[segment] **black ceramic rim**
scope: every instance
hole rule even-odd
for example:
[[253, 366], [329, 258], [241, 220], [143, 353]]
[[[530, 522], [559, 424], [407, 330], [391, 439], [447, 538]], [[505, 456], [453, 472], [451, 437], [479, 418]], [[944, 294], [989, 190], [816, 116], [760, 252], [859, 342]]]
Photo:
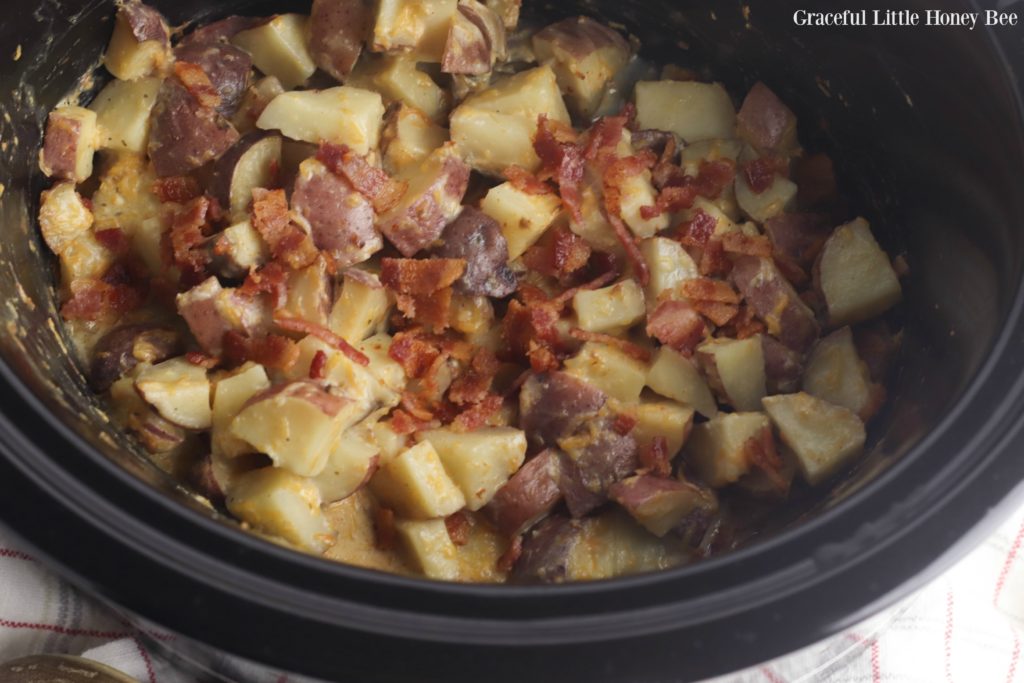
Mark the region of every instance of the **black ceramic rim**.
[[[662, 680], [702, 677], [752, 665], [850, 627], [932, 579], [990, 532], [1023, 497], [1024, 459], [1016, 453], [1024, 444], [1024, 289], [1019, 287], [1002, 331], [984, 367], [936, 429], [869, 486], [814, 519], [744, 549], [702, 563], [650, 575], [555, 587], [469, 586], [403, 578], [349, 567], [292, 552], [198, 513], [162, 495], [110, 461], [58, 421], [6, 365], [0, 366], [0, 387], [7, 399], [0, 421], [0, 475], [5, 483], [0, 515], [66, 575], [89, 590], [156, 623], [226, 651], [278, 667], [324, 678], [374, 662], [382, 680], [398, 680], [405, 667], [401, 653], [435, 652], [433, 670], [416, 674], [416, 680], [457, 680], [487, 671], [497, 680], [522, 678], [523, 669], [502, 671], [495, 665], [505, 660], [538, 666], [558, 658], [558, 669], [597, 680], [612, 680], [616, 672], [639, 672], [636, 680]], [[1020, 111], [1019, 89], [1010, 84]]]

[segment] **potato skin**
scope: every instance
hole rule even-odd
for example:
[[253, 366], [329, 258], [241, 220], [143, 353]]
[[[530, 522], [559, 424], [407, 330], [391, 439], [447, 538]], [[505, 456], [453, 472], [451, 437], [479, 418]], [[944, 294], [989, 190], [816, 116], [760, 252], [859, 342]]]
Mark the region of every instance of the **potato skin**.
[[310, 51], [314, 60], [319, 67], [339, 81], [344, 82], [349, 76], [363, 49], [365, 41], [372, 28], [374, 3], [369, 0], [314, 0], [310, 18]]
[[204, 71], [220, 96], [220, 103], [217, 107], [217, 112], [228, 118], [235, 113], [249, 85], [252, 71], [252, 59], [245, 51], [225, 43], [193, 43], [178, 47], [175, 51], [175, 60], [195, 64]]
[[458, 282], [459, 289], [466, 294], [502, 298], [513, 293], [517, 287], [516, 275], [508, 265], [508, 249], [506, 240], [497, 221], [478, 209], [466, 207], [455, 221], [444, 230], [442, 237], [444, 244], [436, 253], [443, 258], [460, 258], [466, 261], [466, 270]]
[[339, 267], [347, 267], [363, 260], [383, 247], [383, 241], [375, 226], [376, 217], [371, 203], [359, 194], [346, 180], [326, 170], [309, 174], [300, 173], [295, 183], [291, 206], [309, 223], [313, 240], [317, 248], [330, 252]]
[[581, 423], [595, 415], [606, 402], [607, 396], [600, 390], [564, 372], [554, 372], [530, 376], [520, 392], [520, 426], [527, 434], [530, 441], [539, 446], [555, 446], [558, 439], [574, 431]]
[[112, 384], [134, 368], [140, 362], [158, 363], [174, 356], [180, 351], [181, 341], [178, 333], [166, 328], [147, 325], [131, 325], [116, 328], [106, 334], [95, 347], [89, 373], [89, 380], [91, 388], [98, 393], [106, 391]]
[[170, 38], [167, 24], [160, 12], [154, 8], [137, 1], [132, 1], [124, 4], [118, 12], [118, 19], [124, 19], [133, 36], [139, 42], [156, 41], [169, 46]]
[[222, 207], [226, 208], [231, 207], [231, 189], [235, 174], [236, 168], [244, 155], [256, 144], [265, 139], [275, 135], [269, 131], [255, 131], [243, 136], [215, 162], [209, 183], [209, 193], [219, 201]]
[[201, 106], [181, 83], [173, 79], [168, 79], [163, 83], [153, 110], [148, 153], [158, 176], [163, 177], [186, 174], [217, 158], [238, 141], [239, 135], [232, 125], [215, 110]]
[[77, 155], [79, 147], [85, 144], [81, 121], [72, 117], [62, 115], [62, 112], [56, 110], [50, 112], [44, 139], [44, 145], [40, 155], [40, 167], [47, 176], [59, 179], [80, 182], [86, 180], [77, 176]]
[[581, 539], [583, 529], [582, 522], [561, 516], [555, 516], [547, 519], [525, 537], [522, 552], [508, 579], [513, 583], [529, 584], [546, 583], [560, 583], [568, 579], [569, 567], [573, 551]]
[[549, 449], [542, 452], [524, 464], [496, 494], [487, 507], [488, 513], [500, 532], [507, 536], [512, 537], [524, 532], [549, 513], [563, 496], [557, 484], [561, 476], [562, 459], [557, 451]]
[[732, 276], [733, 282], [760, 318], [766, 323], [769, 333], [791, 349], [801, 352], [806, 351], [819, 335], [819, 327], [813, 312], [806, 306], [789, 283], [770, 259], [752, 256], [743, 256], [735, 261]]

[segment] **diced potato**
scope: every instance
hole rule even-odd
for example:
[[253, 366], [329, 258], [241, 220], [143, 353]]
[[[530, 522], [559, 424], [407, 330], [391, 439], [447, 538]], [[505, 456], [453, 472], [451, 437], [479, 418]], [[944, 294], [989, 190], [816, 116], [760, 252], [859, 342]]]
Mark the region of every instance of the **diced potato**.
[[658, 192], [653, 188], [650, 170], [641, 173], [627, 177], [621, 184], [621, 218], [634, 235], [642, 239], [652, 237], [659, 232], [668, 228], [670, 224], [670, 216], [666, 213], [650, 218], [644, 218], [641, 213], [641, 208], [655, 206]]
[[540, 166], [540, 160], [533, 148], [533, 139], [536, 134], [539, 116], [544, 115], [550, 120], [570, 124], [570, 119], [556, 81], [555, 74], [549, 66], [541, 66], [503, 79], [481, 92], [468, 98], [452, 113], [450, 122], [452, 138], [468, 163], [476, 170], [486, 174], [500, 177], [506, 168], [514, 164], [533, 172]]
[[692, 407], [703, 416], [711, 418], [718, 414], [717, 404], [706, 381], [694, 363], [672, 349], [663, 346], [657, 350], [646, 378], [646, 385], [658, 394]]
[[707, 422], [695, 426], [685, 449], [687, 460], [703, 480], [709, 485], [716, 488], [734, 483], [751, 470], [752, 465], [749, 461], [750, 450], [746, 447], [750, 440], [762, 438], [764, 432], [772, 429], [767, 415], [760, 412], [720, 414]]
[[416, 61], [438, 63], [442, 59], [451, 21], [457, 9], [457, 0], [380, 0], [374, 25], [371, 49], [380, 52], [410, 51]]
[[93, 157], [99, 143], [99, 133], [95, 111], [76, 106], [66, 106], [57, 108], [50, 112], [45, 135], [45, 143], [39, 155], [41, 169], [47, 176], [81, 183], [93, 174]]
[[295, 140], [318, 144], [324, 141], [349, 146], [356, 154], [365, 155], [378, 146], [385, 109], [381, 96], [377, 93], [345, 86], [341, 86], [318, 91], [291, 91], [278, 96], [269, 104], [257, 121], [257, 127], [264, 130], [280, 130], [285, 136]]
[[388, 117], [382, 135], [382, 145], [384, 152], [384, 166], [389, 173], [396, 174], [406, 170], [422, 162], [435, 150], [442, 146], [448, 139], [447, 131], [435, 123], [421, 110], [402, 104], [392, 110]]
[[214, 382], [213, 390], [211, 447], [214, 453], [220, 456], [231, 458], [251, 452], [252, 448], [248, 444], [234, 436], [230, 431], [231, 423], [241, 410], [248, 400], [270, 388], [270, 381], [263, 366], [253, 363], [248, 363], [230, 375]]
[[699, 509], [710, 509], [715, 503], [713, 494], [686, 481], [661, 478], [650, 475], [640, 475], [625, 479], [612, 487], [610, 492], [611, 498], [624, 507], [635, 520], [655, 536], [662, 537], [678, 525], [686, 516]]
[[[346, 275], [343, 280], [341, 292], [334, 304], [330, 317], [330, 329], [351, 344], [358, 344], [368, 337], [383, 330], [391, 307], [391, 298], [384, 286], [374, 287], [366, 283], [363, 279]], [[375, 275], [365, 274], [369, 278], [376, 279]]]
[[750, 187], [744, 175], [740, 172], [737, 176], [735, 184], [736, 200], [745, 214], [757, 222], [762, 223], [784, 212], [795, 200], [798, 188], [795, 183], [784, 177], [776, 174], [773, 184], [761, 193], [755, 193]]
[[700, 164], [704, 161], [715, 161], [725, 159], [737, 162], [743, 147], [743, 142], [733, 139], [710, 139], [687, 145], [681, 152], [681, 166], [686, 174], [696, 177], [699, 173]]
[[351, 85], [379, 92], [387, 102], [399, 102], [422, 111], [436, 123], [443, 124], [450, 104], [448, 95], [429, 75], [418, 69], [416, 59], [405, 54], [387, 56], [359, 66], [347, 83]]
[[285, 91], [279, 79], [273, 76], [264, 76], [251, 85], [244, 94], [236, 112], [231, 118], [231, 122], [242, 136], [256, 130], [255, 123], [259, 116], [270, 102]]
[[859, 218], [838, 228], [824, 245], [817, 265], [818, 285], [828, 310], [829, 322], [835, 327], [864, 321], [884, 312], [900, 301], [902, 295], [900, 283], [888, 257], [875, 240], [866, 219]]
[[156, 102], [162, 79], [158, 78], [145, 78], [134, 81], [115, 80], [107, 84], [89, 106], [97, 115], [97, 123], [100, 134], [100, 149], [144, 153], [147, 147], [150, 127], [150, 114]]
[[255, 188], [274, 187], [281, 166], [282, 140], [280, 136], [263, 133], [254, 133], [242, 139], [215, 162], [210, 191], [228, 210], [230, 220], [240, 222], [248, 219], [252, 200], [252, 193]]
[[393, 509], [401, 516], [414, 519], [428, 519], [445, 517], [463, 508], [467, 504], [464, 495], [448, 475], [437, 452], [429, 442], [423, 441], [408, 449], [383, 466], [371, 481], [371, 489], [385, 505]]
[[333, 299], [332, 281], [328, 272], [326, 259], [320, 257], [309, 266], [289, 273], [287, 284], [287, 297], [281, 312], [289, 316], [317, 324], [323, 326], [327, 325]]
[[647, 290], [647, 306], [655, 307], [659, 299], [665, 292], [673, 292], [685, 281], [699, 277], [697, 265], [679, 242], [670, 238], [656, 237], [640, 242], [640, 251], [650, 271], [650, 278]]
[[458, 10], [452, 18], [441, 64], [441, 71], [454, 77], [487, 79], [497, 63], [508, 59], [507, 34], [501, 17], [486, 5], [476, 0], [459, 0]]
[[94, 220], [93, 214], [77, 192], [73, 182], [67, 181], [58, 183], [48, 190], [42, 191], [38, 219], [43, 238], [50, 250], [59, 255], [73, 242], [81, 236], [88, 234]]
[[810, 485], [817, 485], [834, 474], [863, 451], [866, 435], [863, 423], [852, 411], [804, 393], [766, 397], [763, 401], [764, 408], [777, 428], [782, 441], [796, 457], [800, 471]]
[[409, 555], [426, 577], [434, 579], [454, 581], [460, 578], [457, 550], [448, 533], [444, 520], [440, 519], [422, 521], [400, 520], [395, 523], [395, 528]]
[[490, 189], [479, 205], [481, 210], [499, 223], [507, 243], [510, 261], [517, 259], [530, 247], [534, 245], [555, 220], [561, 211], [561, 202], [557, 194], [529, 194], [518, 189], [511, 183], [507, 182]]
[[687, 553], [671, 542], [660, 539], [642, 528], [625, 513], [613, 511], [586, 520], [583, 524], [579, 540], [572, 545], [567, 564], [567, 581], [600, 580], [640, 572], [661, 570], [680, 564], [687, 558]]
[[522, 0], [484, 0], [484, 4], [499, 16], [502, 20], [506, 29], [513, 29], [517, 27], [519, 20]]
[[373, 368], [365, 367], [354, 362], [345, 354], [310, 334], [298, 343], [299, 354], [297, 361], [285, 374], [287, 378], [297, 381], [309, 378], [309, 369], [317, 353], [323, 353], [326, 357], [323, 370], [324, 374], [322, 382], [333, 388], [332, 392], [349, 400], [352, 404], [346, 427], [355, 424], [381, 405], [394, 406], [399, 401], [396, 393], [383, 383], [373, 372]]
[[177, 269], [168, 267], [163, 260], [163, 237], [169, 228], [168, 221], [162, 217], [158, 216], [143, 220], [138, 226], [133, 236], [133, 247], [149, 270], [151, 275], [161, 275], [174, 274]]
[[308, 17], [300, 14], [283, 14], [275, 17], [270, 21], [255, 28], [240, 32], [231, 40], [234, 44], [250, 54], [256, 67], [266, 75], [276, 77], [284, 88], [288, 90], [303, 85], [317, 68], [310, 53], [307, 37], [308, 31]]
[[757, 411], [761, 406], [761, 400], [766, 394], [765, 360], [762, 348], [761, 336], [757, 335], [743, 340], [725, 339], [716, 339], [705, 343], [697, 349], [697, 357], [703, 368], [711, 386], [715, 388], [722, 400], [740, 411]]
[[732, 138], [735, 132], [736, 112], [730, 96], [720, 84], [707, 84], [694, 81], [648, 81], [638, 83], [635, 92], [638, 122], [641, 129], [653, 129], [673, 132], [689, 144], [711, 139]]
[[428, 442], [434, 447], [447, 473], [463, 493], [467, 509], [475, 512], [487, 504], [524, 462], [527, 446], [525, 434], [521, 430], [504, 427], [490, 427], [467, 433], [456, 432], [448, 429], [439, 429], [422, 432], [416, 436], [419, 440]]
[[621, 407], [621, 412], [636, 420], [636, 424], [631, 432], [640, 448], [647, 448], [657, 436], [665, 439], [669, 455], [673, 456], [679, 452], [689, 437], [695, 412], [693, 408], [673, 401], [644, 401], [640, 403]]
[[573, 307], [577, 316], [579, 327], [585, 331], [618, 334], [644, 320], [646, 314], [644, 294], [639, 284], [634, 279], [626, 279], [614, 285], [596, 290], [583, 290], [576, 293], [573, 299]]
[[495, 314], [493, 305], [487, 296], [472, 296], [459, 293], [453, 295], [451, 309], [449, 316], [452, 329], [467, 336], [467, 340], [474, 344], [486, 338], [494, 328]]
[[249, 220], [244, 220], [223, 230], [212, 238], [213, 267], [217, 273], [229, 278], [243, 278], [252, 270], [265, 264], [269, 259], [269, 250], [265, 242]]
[[334, 443], [341, 432], [365, 416], [354, 401], [334, 395], [312, 382], [300, 381], [275, 387], [251, 399], [231, 423], [230, 434], [250, 444], [258, 452], [268, 454], [276, 466], [301, 476], [316, 477], [324, 468]]
[[100, 279], [116, 261], [115, 255], [101, 243], [97, 240], [93, 232], [88, 231], [79, 235], [63, 246], [60, 257], [62, 283], [66, 286], [78, 279]]
[[319, 475], [314, 479], [324, 503], [329, 504], [345, 499], [367, 483], [378, 467], [380, 449], [376, 444], [371, 427], [362, 423], [345, 431], [332, 449], [326, 465]]
[[388, 355], [393, 338], [386, 334], [377, 334], [357, 344], [357, 348], [369, 358], [369, 364], [366, 368], [386, 387], [398, 395], [404, 390], [406, 383], [406, 376], [403, 367]]
[[95, 230], [118, 228], [134, 239], [136, 249], [139, 250], [138, 234], [143, 223], [154, 219], [165, 224], [163, 205], [152, 189], [157, 177], [143, 155], [132, 153], [119, 153], [113, 162], [101, 175], [99, 188], [94, 192], [91, 198], [95, 220]]
[[323, 508], [323, 512], [331, 527], [337, 534], [337, 542], [324, 555], [327, 559], [351, 565], [403, 575], [411, 574], [414, 570], [406, 561], [402, 553], [398, 553], [393, 549], [383, 549], [377, 545], [378, 540], [375, 525], [375, 518], [379, 505], [369, 490], [364, 488], [343, 500]]
[[263, 468], [243, 475], [232, 488], [227, 499], [227, 507], [235, 516], [263, 532], [280, 538], [298, 547], [311, 552], [321, 553], [335, 542], [334, 535], [321, 511], [319, 493], [314, 482], [289, 472], [275, 468]]
[[882, 387], [873, 383], [868, 367], [859, 356], [850, 328], [844, 327], [819, 341], [813, 349], [808, 359], [803, 379], [803, 391], [833, 404], [844, 407], [854, 412], [864, 421], [868, 420], [880, 407], [884, 394]]
[[604, 211], [604, 199], [599, 183], [586, 182], [582, 188], [580, 207], [581, 221], [571, 217], [569, 226], [572, 232], [582, 238], [595, 250], [607, 252], [619, 256], [624, 256], [623, 247], [606, 217]]
[[390, 420], [384, 420], [371, 424], [370, 428], [373, 434], [375, 442], [380, 449], [380, 460], [378, 464], [382, 467], [391, 462], [408, 449], [411, 444], [408, 436], [395, 431]]
[[118, 79], [130, 81], [157, 74], [171, 61], [169, 31], [166, 22], [158, 11], [140, 2], [127, 2], [122, 5], [117, 14], [113, 33], [103, 60], [108, 71]]
[[[698, 197], [694, 202], [693, 206], [690, 210], [682, 212], [682, 217], [686, 220], [690, 220], [699, 210], [717, 221], [713, 235], [720, 236], [726, 232], [745, 231], [719, 206], [715, 203], [703, 197]], [[759, 234], [755, 226], [753, 234]]]
[[146, 402], [153, 406], [164, 418], [175, 424], [188, 429], [207, 429], [212, 426], [211, 385], [205, 369], [189, 362], [184, 357], [177, 357], [147, 368], [140, 372], [135, 382], [136, 389]]
[[577, 355], [565, 362], [565, 368], [568, 373], [600, 389], [610, 396], [622, 402], [637, 402], [646, 380], [648, 369], [646, 365], [612, 346], [595, 342], [586, 342]]

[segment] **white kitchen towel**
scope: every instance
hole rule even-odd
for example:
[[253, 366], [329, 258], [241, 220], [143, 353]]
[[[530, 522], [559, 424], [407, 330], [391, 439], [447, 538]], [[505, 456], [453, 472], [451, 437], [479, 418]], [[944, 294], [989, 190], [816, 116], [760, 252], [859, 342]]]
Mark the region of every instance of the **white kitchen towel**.
[[[935, 582], [899, 605], [858, 628], [769, 663], [715, 679], [713, 683], [1001, 683], [1024, 682], [1024, 664], [1020, 663], [1024, 623], [1024, 508], [984, 544]], [[60, 653], [79, 655], [107, 664], [145, 683], [192, 683], [195, 677], [177, 672], [147, 647], [129, 625], [105, 608], [85, 597], [40, 564], [0, 526], [0, 662], [29, 654]], [[225, 660], [216, 665], [223, 675], [240, 683], [294, 683], [297, 679], [284, 675], [257, 675], [239, 663]], [[172, 641], [174, 637], [157, 633], [149, 636]]]

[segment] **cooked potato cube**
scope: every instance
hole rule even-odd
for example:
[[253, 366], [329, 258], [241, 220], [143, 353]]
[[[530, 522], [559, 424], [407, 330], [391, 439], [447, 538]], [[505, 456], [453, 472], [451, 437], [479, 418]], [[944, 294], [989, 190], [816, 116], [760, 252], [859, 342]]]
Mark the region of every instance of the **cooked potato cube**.
[[257, 132], [244, 137], [215, 162], [210, 191], [228, 211], [230, 220], [240, 222], [248, 219], [252, 201], [252, 191], [256, 188], [274, 187], [281, 166], [282, 140], [280, 136]]
[[324, 503], [329, 504], [345, 499], [366, 484], [377, 470], [380, 452], [369, 425], [362, 423], [345, 431], [332, 449], [325, 467], [314, 480], [319, 490]]
[[119, 153], [101, 175], [99, 188], [91, 196], [93, 214], [95, 218], [95, 231], [117, 228], [133, 238], [134, 246], [139, 250], [138, 234], [143, 223], [155, 219], [166, 225], [163, 205], [152, 189], [157, 177], [143, 155], [132, 153]]
[[736, 114], [731, 98], [720, 84], [707, 84], [694, 81], [648, 81], [638, 83], [635, 92], [638, 122], [641, 129], [653, 129], [673, 132], [689, 144], [711, 139], [729, 138], [734, 137]]
[[643, 320], [646, 313], [643, 290], [635, 280], [628, 279], [611, 286], [595, 290], [583, 290], [574, 295], [573, 306], [577, 316], [579, 327], [587, 331], [617, 334], [624, 331]]
[[740, 411], [755, 411], [761, 407], [761, 400], [766, 394], [765, 360], [762, 347], [761, 337], [757, 335], [743, 340], [723, 339], [715, 339], [700, 346], [697, 351], [697, 357], [711, 385], [722, 400]]
[[494, 330], [495, 313], [493, 304], [487, 296], [479, 295], [474, 296], [458, 293], [453, 295], [449, 317], [452, 329], [465, 335], [468, 341], [475, 344], [483, 342]]
[[387, 289], [382, 285], [375, 287], [367, 283], [366, 279], [377, 280], [377, 276], [367, 273], [359, 277], [348, 275], [344, 276], [341, 292], [334, 304], [330, 317], [330, 329], [351, 344], [358, 344], [368, 337], [383, 330], [390, 310], [392, 301]]
[[586, 182], [582, 188], [580, 205], [581, 221], [571, 217], [569, 226], [572, 232], [585, 240], [594, 250], [607, 252], [624, 257], [623, 246], [605, 215], [604, 208], [604, 199], [599, 183]]
[[682, 403], [693, 408], [702, 415], [710, 418], [715, 416], [718, 412], [717, 404], [706, 381], [693, 362], [672, 349], [663, 346], [657, 350], [646, 378], [646, 385], [658, 394]]
[[49, 113], [44, 145], [39, 155], [41, 169], [47, 176], [81, 183], [93, 174], [93, 157], [99, 143], [99, 136], [96, 113], [91, 110], [74, 106], [56, 108]]
[[405, 388], [407, 379], [403, 367], [388, 355], [393, 338], [386, 334], [377, 334], [357, 344], [357, 348], [369, 358], [369, 364], [367, 368], [384, 386], [397, 394], [401, 393]]
[[263, 366], [253, 363], [248, 363], [230, 375], [216, 381], [213, 386], [211, 447], [215, 455], [227, 458], [232, 458], [251, 452], [252, 448], [248, 444], [234, 436], [230, 431], [231, 423], [241, 410], [248, 400], [270, 388], [270, 381]]
[[441, 64], [441, 72], [466, 77], [488, 77], [497, 62], [506, 60], [508, 56], [506, 31], [501, 18], [484, 4], [475, 0], [459, 0], [458, 11], [453, 15]]
[[595, 342], [586, 342], [577, 355], [565, 362], [565, 368], [568, 373], [600, 389], [610, 396], [622, 402], [636, 402], [644, 386], [648, 370], [646, 365], [612, 346]]
[[389, 419], [373, 423], [370, 427], [377, 445], [380, 449], [380, 457], [379, 466], [383, 466], [391, 462], [408, 449], [411, 444], [409, 436], [397, 433]]
[[511, 183], [507, 182], [490, 189], [480, 204], [481, 210], [499, 223], [507, 243], [510, 261], [517, 259], [530, 247], [534, 245], [560, 214], [561, 202], [557, 194], [529, 194], [518, 189]]
[[396, 530], [413, 562], [428, 578], [452, 581], [458, 580], [460, 576], [457, 550], [448, 533], [444, 520], [440, 519], [422, 521], [400, 520], [395, 523]]
[[647, 306], [655, 307], [659, 299], [664, 293], [675, 291], [679, 285], [688, 280], [700, 277], [697, 265], [679, 242], [668, 238], [656, 237], [640, 242], [640, 251], [650, 271], [650, 278], [647, 290]]
[[300, 476], [315, 477], [323, 470], [333, 445], [341, 432], [365, 416], [352, 400], [332, 394], [317, 384], [307, 381], [298, 381], [274, 387], [251, 399], [231, 423], [230, 434], [248, 443], [258, 452], [268, 454], [276, 466], [288, 470]]
[[445, 470], [465, 496], [467, 510], [475, 511], [487, 504], [524, 462], [527, 446], [525, 434], [520, 430], [504, 427], [489, 427], [466, 433], [455, 432], [448, 429], [429, 430], [418, 434], [417, 438], [432, 445], [440, 458]]
[[639, 174], [629, 176], [620, 184], [622, 193], [620, 211], [622, 220], [637, 238], [650, 238], [670, 226], [670, 216], [666, 213], [650, 218], [643, 218], [641, 211], [644, 207], [650, 207], [656, 204], [657, 192], [653, 186], [650, 171], [646, 170]]
[[737, 162], [743, 149], [743, 144], [740, 140], [728, 139], [710, 139], [687, 145], [681, 152], [681, 165], [686, 174], [696, 177], [699, 173], [701, 161], [716, 161], [725, 159]]
[[423, 112], [416, 108], [402, 104], [392, 110], [387, 119], [382, 135], [382, 145], [384, 152], [384, 167], [390, 174], [397, 174], [423, 162], [432, 152], [442, 146], [448, 139], [447, 131], [435, 123]]
[[318, 66], [339, 82], [345, 82], [349, 77], [360, 56], [373, 24], [375, 13], [374, 3], [369, 0], [313, 0], [310, 18], [310, 53]]
[[131, 81], [159, 73], [171, 61], [170, 46], [170, 33], [166, 22], [157, 10], [135, 0], [124, 3], [119, 9], [116, 17], [114, 30], [104, 58], [104, 67], [117, 78], [126, 81]]
[[99, 144], [101, 149], [142, 153], [147, 147], [150, 128], [150, 114], [155, 104], [162, 82], [161, 78], [146, 78], [134, 81], [115, 80], [106, 85], [90, 104], [90, 108], [96, 113], [100, 137]]
[[373, 372], [371, 367], [365, 367], [354, 362], [345, 354], [310, 334], [298, 343], [299, 355], [294, 365], [284, 374], [289, 379], [296, 381], [307, 379], [313, 360], [318, 353], [323, 353], [325, 357], [322, 382], [331, 387], [333, 393], [350, 401], [351, 405], [349, 409], [350, 417], [346, 419], [346, 428], [361, 420], [381, 405], [394, 406], [399, 401], [396, 393], [384, 384]]
[[285, 91], [279, 80], [273, 76], [264, 76], [251, 85], [244, 93], [237, 110], [231, 118], [231, 123], [243, 136], [256, 130], [255, 123], [266, 107], [271, 101]]
[[813, 349], [807, 362], [803, 380], [803, 391], [833, 404], [847, 408], [866, 421], [880, 408], [884, 395], [882, 387], [873, 383], [867, 366], [858, 354], [850, 328], [844, 327], [819, 341]]
[[581, 581], [605, 579], [640, 572], [661, 570], [679, 564], [687, 554], [673, 544], [658, 538], [642, 528], [624, 512], [612, 511], [584, 520], [576, 543], [568, 544], [567, 572], [566, 581]]
[[549, 66], [541, 66], [503, 79], [479, 93], [468, 98], [452, 113], [450, 123], [452, 137], [467, 162], [476, 170], [486, 174], [500, 177], [508, 166], [517, 165], [534, 172], [541, 163], [533, 148], [533, 139], [536, 134], [539, 116], [544, 115], [553, 121], [568, 124], [570, 119], [556, 81], [555, 74]]
[[834, 326], [852, 324], [869, 319], [886, 311], [901, 300], [902, 295], [900, 283], [887, 255], [876, 242], [866, 220], [859, 218], [849, 223], [839, 227], [825, 243], [817, 264], [818, 284], [828, 310], [829, 322]]
[[861, 454], [866, 438], [865, 428], [861, 420], [852, 411], [804, 393], [766, 397], [763, 401], [764, 408], [777, 428], [782, 441], [796, 456], [799, 468], [805, 479], [812, 485], [817, 485], [833, 475], [847, 463]]
[[797, 185], [788, 179], [780, 175], [776, 175], [771, 186], [760, 193], [756, 193], [749, 185], [744, 174], [738, 173], [735, 183], [736, 199], [740, 207], [746, 215], [759, 223], [763, 223], [785, 211], [796, 198], [797, 190]]
[[41, 232], [45, 242], [52, 252], [59, 255], [72, 242], [84, 235], [88, 234], [94, 220], [93, 214], [77, 192], [73, 182], [60, 182], [41, 194], [39, 214], [38, 218]]
[[317, 144], [324, 141], [349, 146], [356, 154], [365, 155], [378, 146], [385, 109], [381, 96], [377, 93], [345, 86], [341, 86], [318, 91], [295, 91], [283, 93], [270, 102], [257, 121], [257, 127], [264, 130], [280, 130], [287, 138]]
[[287, 284], [287, 296], [284, 306], [280, 309], [281, 313], [322, 326], [326, 326], [330, 315], [333, 297], [333, 283], [329, 274], [326, 260], [321, 256], [309, 266], [289, 273]]
[[636, 420], [636, 424], [631, 432], [640, 448], [648, 448], [657, 436], [665, 439], [668, 455], [673, 456], [679, 452], [688, 438], [693, 424], [694, 408], [672, 401], [644, 401], [637, 404], [624, 406], [620, 409], [622, 413]]
[[765, 431], [770, 433], [771, 425], [767, 416], [759, 412], [720, 414], [707, 422], [695, 426], [685, 449], [687, 459], [704, 482], [716, 488], [734, 483], [751, 471], [749, 441], [762, 439]]
[[302, 549], [320, 554], [335, 542], [335, 537], [321, 510], [318, 490], [312, 481], [283, 470], [268, 467], [242, 475], [234, 485], [227, 498], [227, 506], [231, 513], [261, 531], [280, 538]]
[[436, 123], [444, 124], [450, 103], [448, 94], [427, 74], [417, 68], [417, 63], [414, 57], [404, 54], [386, 56], [359, 66], [348, 82], [351, 85], [379, 92], [387, 102], [399, 102], [422, 111]]
[[371, 480], [371, 488], [383, 504], [393, 509], [401, 516], [414, 519], [426, 519], [446, 517], [463, 508], [467, 504], [463, 493], [447, 474], [436, 451], [429, 442], [423, 441], [409, 448], [385, 465]]
[[307, 37], [308, 31], [308, 17], [300, 14], [283, 14], [275, 17], [270, 21], [255, 28], [240, 32], [232, 38], [232, 43], [250, 54], [256, 67], [266, 75], [276, 77], [287, 91], [300, 86], [316, 71], [316, 66], [310, 53]]
[[710, 493], [688, 482], [674, 479], [666, 479], [648, 475], [633, 476], [613, 485], [610, 492], [611, 498], [621, 505], [641, 525], [656, 536], [663, 537], [677, 525], [688, 515], [697, 509], [710, 507], [715, 502]]
[[457, 0], [380, 0], [374, 25], [371, 49], [380, 52], [409, 51], [418, 62], [440, 63], [443, 56], [450, 25], [457, 8]]
[[251, 270], [263, 265], [269, 260], [269, 250], [261, 235], [256, 231], [249, 220], [245, 220], [225, 229], [211, 238], [212, 266], [215, 272], [227, 278], [244, 278]]
[[116, 255], [97, 240], [93, 232], [87, 230], [62, 246], [60, 257], [62, 283], [66, 287], [76, 280], [81, 279], [100, 279], [116, 261]]
[[519, 20], [522, 0], [484, 0], [484, 4], [500, 17], [506, 29], [513, 29], [517, 27]]
[[184, 357], [177, 357], [147, 368], [140, 372], [135, 382], [136, 389], [146, 402], [153, 406], [162, 417], [175, 424], [188, 429], [207, 429], [212, 426], [211, 385], [205, 369], [189, 362]]

